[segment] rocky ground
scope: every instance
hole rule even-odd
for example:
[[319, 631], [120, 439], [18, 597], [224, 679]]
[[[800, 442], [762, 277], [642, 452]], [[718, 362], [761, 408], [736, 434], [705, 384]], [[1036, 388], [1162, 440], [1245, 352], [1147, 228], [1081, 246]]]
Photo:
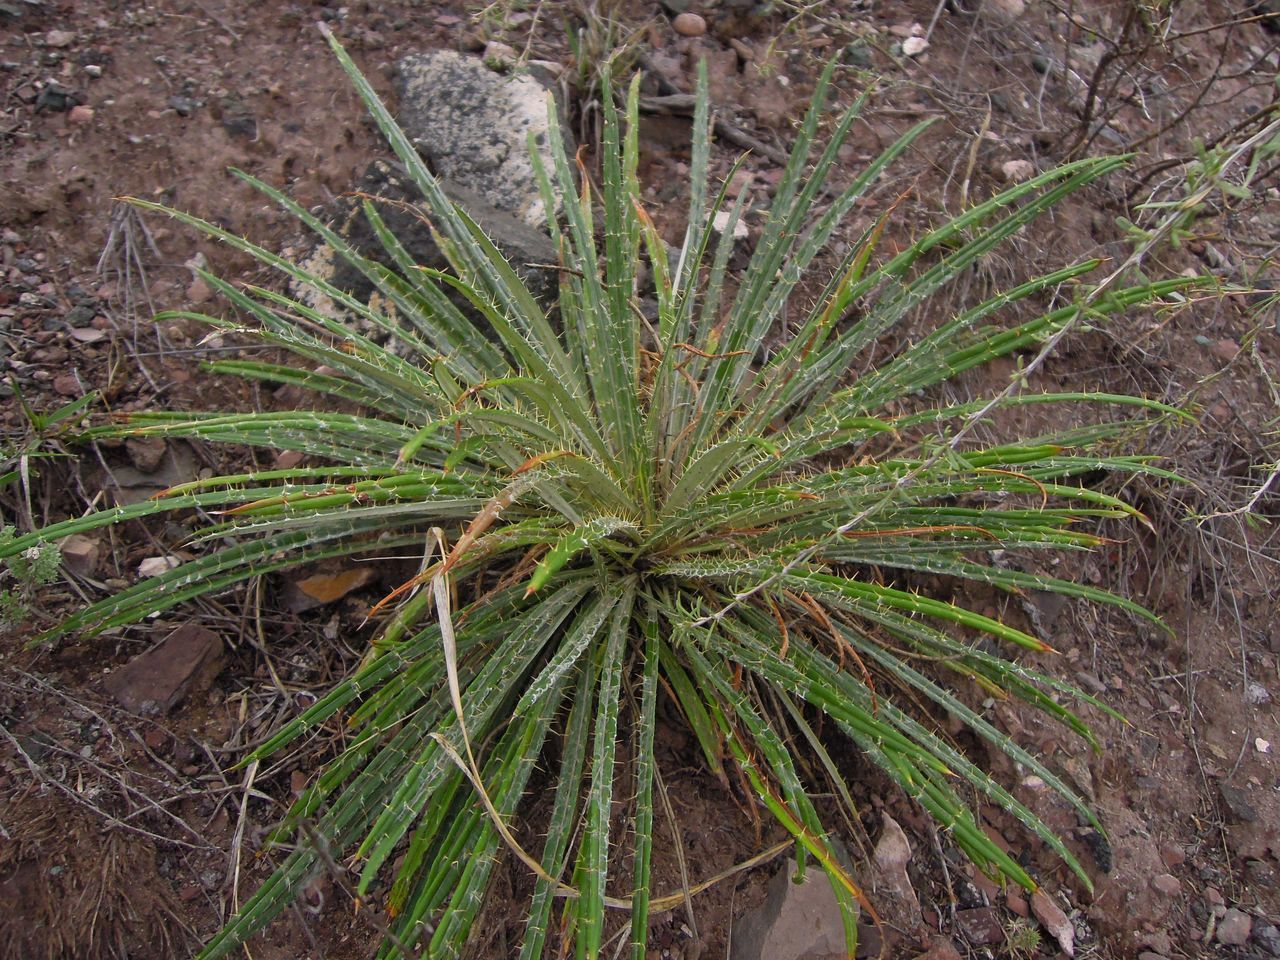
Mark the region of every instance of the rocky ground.
[[[21, 527], [85, 511], [109, 498], [130, 502], [204, 471], [224, 472], [247, 454], [162, 442], [71, 452], [39, 418], [96, 390], [91, 409], [284, 409], [302, 398], [209, 376], [199, 364], [241, 349], [180, 316], [151, 322], [156, 310], [225, 310], [191, 268], [206, 263], [223, 276], [266, 282], [239, 254], [117, 202], [124, 195], [164, 201], [276, 249], [304, 250], [288, 218], [225, 172], [235, 165], [334, 215], [382, 149], [314, 25], [327, 20], [378, 88], [406, 116], [416, 107], [398, 63], [409, 54], [458, 50], [496, 78], [528, 76], [557, 90], [578, 140], [589, 149], [597, 133], [596, 66], [611, 49], [645, 73], [641, 171], [660, 229], [676, 231], [687, 177], [689, 121], [681, 102], [699, 58], [707, 59], [717, 116], [716, 173], [750, 150], [737, 183], [765, 204], [820, 64], [836, 55], [843, 98], [873, 90], [842, 164], [854, 171], [920, 118], [938, 120], [849, 225], [855, 234], [896, 203], [886, 244], [1042, 168], [1089, 153], [1134, 152], [1130, 171], [1066, 205], [976, 272], [975, 294], [1073, 257], [1128, 255], [1120, 217], [1143, 222], [1142, 202], [1181, 198], [1201, 143], [1238, 144], [1261, 129], [1275, 105], [1280, 58], [1266, 3], [1132, 0], [877, 0], [789, 3], [504, 0], [483, 8], [425, 0], [245, 5], [228, 0], [0, 0], [0, 478], [0, 517]], [[1114, 530], [1111, 547], [1089, 558], [1062, 557], [1056, 573], [1131, 595], [1163, 616], [1172, 634], [1048, 596], [965, 598], [1043, 634], [1062, 654], [1046, 665], [1114, 704], [1128, 722], [1095, 717], [1103, 749], [1094, 753], [1008, 704], [985, 705], [1009, 733], [1041, 753], [1096, 805], [1109, 836], [1084, 829], [1031, 778], [980, 753], [1072, 846], [1095, 882], [1089, 892], [1014, 824], [987, 810], [985, 827], [1033, 870], [1045, 892], [1029, 901], [974, 874], [911, 804], [851, 756], [838, 757], [865, 812], [844, 838], [888, 924], [865, 931], [862, 953], [912, 957], [1280, 957], [1280, 641], [1274, 483], [1279, 333], [1280, 180], [1274, 154], [1259, 153], [1248, 196], [1211, 192], [1180, 245], [1160, 247], [1150, 272], [1208, 271], [1248, 289], [1167, 315], [1139, 316], [1071, 340], [1040, 373], [1044, 386], [1135, 391], [1193, 409], [1199, 424], [1152, 439], [1187, 484], [1129, 486], [1152, 527]], [[122, 587], [167, 557], [185, 529], [133, 526], [64, 546], [67, 579], [43, 588], [0, 648], [0, 944], [6, 957], [186, 956], [267, 872], [260, 837], [332, 747], [314, 742], [269, 768], [233, 768], [245, 749], [358, 662], [363, 614], [396, 581], [340, 569], [315, 570], [90, 642], [26, 653], [22, 642], [84, 601]], [[828, 908], [810, 886], [788, 885], [784, 854], [652, 920], [653, 957], [797, 957], [829, 950], [795, 933]], [[679, 832], [695, 880], [739, 864], [779, 840], [700, 770], [697, 750], [670, 715], [657, 734]], [[367, 957], [379, 935], [376, 910], [356, 915], [341, 873], [317, 879], [298, 908], [251, 949], [253, 957]], [[507, 958], [518, 939], [521, 866], [501, 871], [475, 955]], [[486, 198], [497, 234], [522, 235], [537, 218], [435, 144], [436, 169]], [[1011, 366], [956, 385], [974, 393], [1003, 385]], [[662, 889], [678, 887], [679, 867], [669, 853], [656, 866]]]

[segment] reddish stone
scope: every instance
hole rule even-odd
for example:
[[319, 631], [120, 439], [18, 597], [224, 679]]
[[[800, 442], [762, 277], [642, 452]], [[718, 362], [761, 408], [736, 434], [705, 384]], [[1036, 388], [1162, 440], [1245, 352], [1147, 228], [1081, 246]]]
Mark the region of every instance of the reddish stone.
[[139, 713], [168, 712], [188, 695], [206, 689], [224, 666], [222, 638], [203, 627], [189, 623], [179, 627], [153, 648], [137, 656], [105, 678], [104, 685], [109, 693], [128, 710]]
[[1005, 938], [1003, 928], [996, 910], [990, 907], [983, 907], [957, 911], [956, 918], [958, 927], [971, 944], [978, 946], [988, 946], [1002, 943]]

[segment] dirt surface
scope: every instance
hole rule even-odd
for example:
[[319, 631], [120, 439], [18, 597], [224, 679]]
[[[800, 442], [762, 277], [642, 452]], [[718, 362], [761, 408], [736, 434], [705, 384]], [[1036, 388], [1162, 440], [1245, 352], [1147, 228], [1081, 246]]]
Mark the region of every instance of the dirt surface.
[[[1276, 95], [1277, 35], [1258, 19], [1267, 4], [1127, 0], [892, 2], [671, 4], [704, 16], [700, 36], [676, 33], [670, 8], [638, 2], [589, 5], [614, 19], [582, 18], [587, 3], [494, 3], [482, 10], [426, 0], [245, 4], [224, 0], [0, 1], [0, 416], [3, 464], [21, 476], [0, 490], [2, 522], [25, 527], [80, 513], [108, 498], [138, 499], [201, 470], [227, 472], [251, 454], [185, 445], [130, 444], [64, 459], [56, 442], [41, 444], [28, 419], [98, 390], [94, 409], [281, 409], [302, 398], [207, 375], [198, 364], [240, 349], [188, 319], [151, 320], [156, 310], [224, 310], [190, 268], [201, 262], [236, 280], [269, 281], [233, 252], [117, 202], [124, 195], [164, 201], [277, 250], [295, 235], [288, 218], [226, 173], [238, 166], [315, 208], [350, 188], [382, 149], [314, 25], [327, 20], [386, 97], [399, 56], [442, 46], [478, 52], [492, 39], [556, 71], [586, 145], [597, 115], [578, 91], [602, 48], [625, 42], [650, 74], [646, 94], [692, 89], [693, 63], [705, 56], [720, 120], [713, 168], [722, 176], [746, 144], [753, 144], [742, 175], [765, 202], [821, 63], [839, 55], [841, 100], [873, 90], [842, 162], [852, 172], [921, 118], [937, 121], [848, 224], [852, 238], [894, 204], [887, 245], [1037, 169], [1087, 154], [1134, 151], [1130, 170], [1067, 203], [979, 266], [966, 289], [911, 321], [925, 330], [959, 302], [1073, 258], [1129, 254], [1117, 217], [1141, 218], [1140, 202], [1181, 197], [1195, 140], [1235, 143], [1256, 131]], [[1089, 892], [1015, 823], [988, 811], [985, 825], [1029, 867], [1072, 928], [1076, 957], [1280, 957], [1280, 634], [1272, 472], [1280, 363], [1280, 308], [1267, 295], [1237, 293], [1165, 315], [1137, 315], [1073, 338], [1035, 375], [1032, 388], [1130, 391], [1190, 408], [1198, 424], [1160, 433], [1152, 445], [1188, 483], [1135, 482], [1120, 488], [1152, 523], [1109, 530], [1115, 541], [1095, 555], [1054, 557], [1054, 573], [1119, 592], [1152, 607], [1171, 630], [1051, 596], [963, 598], [1044, 636], [1059, 653], [1039, 664], [1098, 694], [1128, 719], [1093, 716], [1103, 748], [1096, 752], [1009, 703], [982, 706], [1096, 804], [1109, 838], [1085, 828], [1033, 778], [969, 743], [1074, 849], [1095, 882]], [[335, 747], [323, 737], [263, 768], [234, 766], [247, 749], [359, 662], [363, 614], [397, 579], [398, 570], [353, 585], [329, 569], [273, 580], [89, 642], [27, 653], [23, 641], [88, 600], [125, 586], [188, 531], [174, 523], [119, 528], [78, 547], [68, 581], [41, 590], [22, 626], [0, 641], [0, 954], [16, 957], [150, 957], [190, 955], [269, 871], [264, 833]], [[857, 862], [876, 842], [887, 814], [905, 827], [921, 918], [866, 934], [863, 953], [885, 939], [891, 956], [949, 956], [1055, 956], [1053, 931], [1019, 954], [1032, 906], [974, 873], [906, 799], [852, 755], [837, 757], [865, 813], [842, 837]], [[654, 883], [661, 894], [680, 888], [677, 836], [693, 882], [741, 863], [782, 838], [731, 783], [716, 783], [666, 702], [657, 742], [675, 822], [659, 823]], [[1263, 162], [1248, 199], [1213, 193], [1182, 246], [1161, 246], [1148, 272], [1205, 271], [1261, 291], [1280, 289], [1280, 177]], [[377, 908], [356, 912], [339, 864], [252, 949], [252, 957], [369, 957], [379, 939]], [[776, 858], [653, 920], [651, 957], [726, 957], [735, 919], [762, 901]], [[641, 174], [661, 229], [677, 232], [687, 169], [688, 118], [646, 113]], [[497, 872], [493, 898], [477, 926], [476, 956], [512, 957], [531, 878], [514, 860]], [[123, 666], [161, 641], [177, 699], [131, 685]], [[989, 394], [1015, 372], [1011, 363], [960, 380], [955, 390]], [[543, 806], [533, 798], [525, 818], [534, 830]], [[879, 878], [863, 870], [873, 902]]]

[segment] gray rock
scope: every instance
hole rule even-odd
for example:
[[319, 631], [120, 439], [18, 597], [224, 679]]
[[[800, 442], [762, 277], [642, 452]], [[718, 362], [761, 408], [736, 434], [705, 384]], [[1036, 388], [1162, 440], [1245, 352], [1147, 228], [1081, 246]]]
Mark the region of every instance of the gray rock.
[[739, 921], [734, 927], [731, 960], [833, 960], [847, 956], [840, 910], [828, 878], [822, 870], [812, 866], [807, 870], [804, 884], [794, 883], [797, 866], [795, 860], [788, 860], [785, 867], [773, 877], [764, 903]]
[[1006, 26], [1017, 21], [1025, 12], [1026, 7], [1025, 0], [983, 0], [979, 9], [979, 16], [983, 19], [998, 25]]
[[68, 325], [74, 328], [86, 327], [90, 324], [97, 312], [94, 305], [82, 302], [73, 306], [64, 319]]
[[1255, 939], [1267, 953], [1274, 957], [1280, 957], [1280, 928], [1273, 924], [1267, 924], [1256, 931]]
[[1219, 792], [1232, 820], [1236, 822], [1250, 823], [1256, 822], [1258, 815], [1246, 790], [1230, 784], [1222, 783], [1219, 787]]
[[529, 76], [503, 76], [488, 69], [482, 60], [445, 50], [407, 56], [398, 62], [399, 121], [408, 136], [430, 160], [441, 179], [484, 196], [489, 204], [536, 228], [545, 225], [547, 218], [527, 149], [531, 133], [548, 170], [553, 165], [547, 135], [547, 91]]

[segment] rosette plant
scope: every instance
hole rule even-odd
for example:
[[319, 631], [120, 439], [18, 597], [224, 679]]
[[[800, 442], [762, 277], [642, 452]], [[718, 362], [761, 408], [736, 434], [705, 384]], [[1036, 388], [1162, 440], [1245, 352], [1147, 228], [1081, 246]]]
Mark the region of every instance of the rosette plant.
[[[242, 359], [211, 362], [212, 371], [305, 388], [317, 396], [312, 412], [134, 413], [87, 436], [187, 438], [301, 452], [302, 466], [191, 481], [146, 502], [69, 520], [8, 543], [7, 554], [103, 525], [196, 508], [215, 519], [188, 546], [196, 558], [99, 601], [58, 626], [45, 639], [117, 628], [249, 578], [333, 557], [422, 556], [419, 573], [380, 603], [364, 663], [244, 761], [269, 758], [294, 741], [340, 722], [350, 732], [274, 835], [292, 843], [277, 870], [205, 948], [204, 957], [224, 956], [287, 907], [316, 873], [344, 863], [357, 893], [385, 905], [389, 929], [380, 955], [462, 956], [497, 859], [514, 855], [529, 869], [531, 893], [519, 957], [556, 949], [591, 958], [628, 925], [632, 957], [644, 958], [650, 914], [673, 903], [653, 886], [656, 706], [666, 697], [691, 729], [709, 777], [732, 772], [791, 835], [799, 853], [831, 878], [852, 944], [865, 901], [839, 857], [793, 751], [809, 751], [804, 767], [839, 772], [823, 744], [836, 729], [927, 811], [979, 868], [1033, 889], [1033, 880], [975, 821], [974, 798], [1007, 811], [1089, 881], [1064, 842], [944, 733], [949, 716], [1045, 782], [1091, 823], [1095, 817], [1067, 783], [970, 704], [985, 696], [1021, 700], [1092, 741], [1078, 704], [1102, 705], [1026, 661], [1049, 647], [1022, 629], [918, 589], [925, 576], [1011, 591], [1044, 590], [1151, 616], [1125, 598], [995, 561], [1003, 553], [1086, 550], [1100, 543], [1090, 523], [1138, 515], [1123, 499], [1089, 485], [1104, 473], [1162, 473], [1147, 457], [1111, 453], [1109, 441], [1174, 410], [1138, 397], [1011, 390], [979, 402], [949, 402], [940, 384], [989, 360], [1037, 349], [1069, 326], [1174, 297], [1189, 279], [1102, 288], [1085, 283], [1098, 261], [1073, 263], [939, 318], [928, 333], [864, 369], [867, 352], [910, 317], [917, 320], [984, 256], [1074, 191], [1118, 168], [1122, 159], [1082, 159], [1006, 189], [887, 255], [876, 250], [884, 218], [852, 243], [825, 281], [814, 282], [820, 254], [862, 196], [924, 129], [917, 125], [857, 175], [833, 187], [836, 158], [863, 101], [836, 114], [824, 148], [812, 157], [834, 70], [823, 73], [745, 270], [728, 269], [745, 201], [708, 191], [709, 127], [705, 76], [696, 96], [687, 225], [678, 248], [665, 245], [641, 202], [635, 83], [620, 110], [606, 97], [599, 180], [567, 154], [551, 108], [551, 168], [535, 163], [560, 254], [555, 311], [539, 303], [474, 220], [452, 203], [338, 42], [331, 45], [421, 196], [421, 209], [452, 269], [416, 265], [370, 201], [363, 210], [386, 251], [376, 262], [278, 190], [240, 173], [367, 277], [393, 309], [375, 309], [263, 248], [201, 219], [146, 203], [333, 299], [358, 322], [339, 324], [278, 290], [203, 276], [232, 309], [229, 317], [174, 313], [290, 352], [290, 365]], [[1064, 404], [1098, 413], [1057, 434], [983, 443], [967, 427], [989, 409]], [[521, 823], [526, 788], [537, 764], [546, 763], [549, 818]]]

